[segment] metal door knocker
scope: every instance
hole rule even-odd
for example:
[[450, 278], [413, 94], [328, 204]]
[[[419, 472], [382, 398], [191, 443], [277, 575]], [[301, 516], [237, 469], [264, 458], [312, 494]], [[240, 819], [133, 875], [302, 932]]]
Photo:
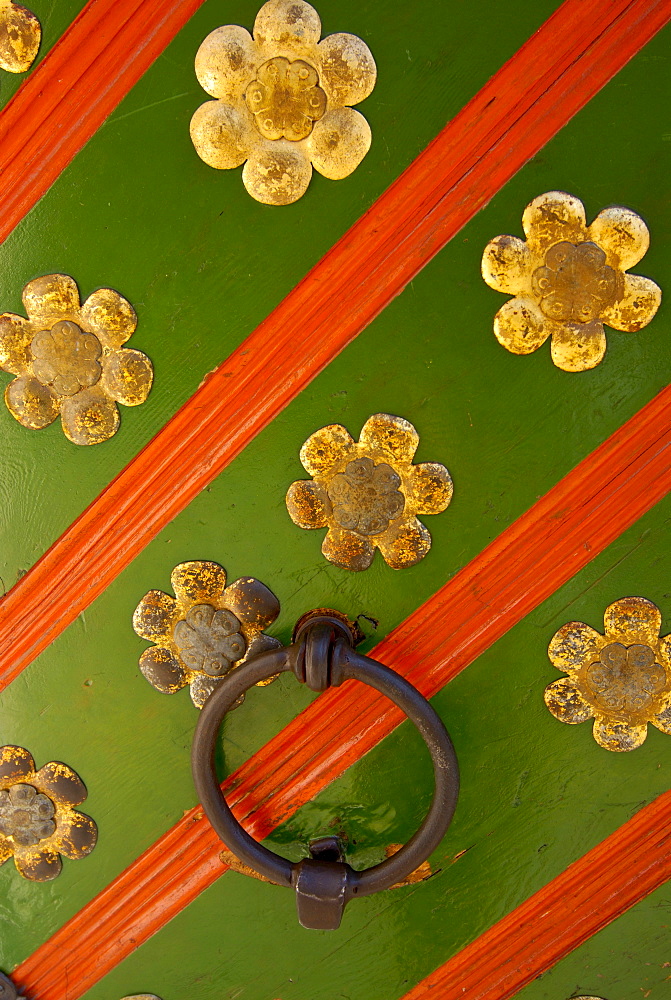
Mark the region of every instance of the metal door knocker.
[[[364, 896], [390, 888], [413, 872], [437, 848], [451, 821], [456, 805], [459, 786], [458, 764], [452, 742], [441, 720], [426, 699], [406, 680], [391, 669], [353, 650], [356, 639], [352, 628], [340, 613], [322, 609], [304, 614], [295, 627], [292, 645], [255, 656], [228, 674], [203, 707], [194, 736], [192, 762], [194, 780], [199, 799], [216, 833], [241, 861], [272, 882], [295, 889], [299, 922], [305, 927], [316, 929], [338, 929], [346, 903], [355, 896]], [[215, 745], [223, 717], [249, 688], [283, 671], [293, 671], [297, 679], [319, 693], [350, 678], [367, 684], [394, 702], [417, 727], [431, 754], [436, 788], [431, 806], [420, 828], [397, 853], [365, 871], [355, 871], [342, 858], [333, 837], [311, 843], [311, 857], [294, 864], [268, 850], [252, 838], [235, 819], [224, 798], [215, 768]]]

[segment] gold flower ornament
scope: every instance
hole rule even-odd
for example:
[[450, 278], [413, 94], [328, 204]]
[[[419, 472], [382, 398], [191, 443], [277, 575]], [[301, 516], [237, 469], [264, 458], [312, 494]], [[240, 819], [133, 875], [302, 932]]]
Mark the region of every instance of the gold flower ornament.
[[606, 349], [604, 324], [618, 331], [635, 332], [651, 322], [661, 302], [661, 289], [648, 278], [625, 273], [642, 259], [649, 246], [649, 232], [641, 217], [625, 207], [605, 208], [588, 227], [583, 202], [567, 193], [554, 191], [539, 196], [527, 206], [521, 219], [527, 242], [511, 235], [498, 236], [486, 246], [482, 261], [482, 274], [487, 284], [499, 292], [516, 296], [504, 303], [495, 316], [494, 332], [501, 345], [514, 354], [527, 354], [537, 350], [550, 336], [552, 360], [556, 366], [571, 373], [592, 369], [603, 359]]
[[544, 699], [551, 713], [562, 722], [576, 724], [594, 718], [593, 736], [599, 745], [610, 751], [626, 751], [636, 749], [646, 740], [648, 722], [664, 733], [671, 735], [671, 634], [660, 639], [661, 613], [653, 603], [643, 597], [627, 597], [613, 602], [604, 613], [604, 635], [582, 622], [570, 622], [559, 629], [551, 641], [548, 652], [552, 665], [568, 675], [545, 688]]
[[0, 68], [12, 73], [22, 73], [28, 70], [37, 56], [41, 39], [41, 28], [39, 20], [30, 10], [9, 0], [0, 0]]
[[191, 561], [177, 565], [170, 576], [176, 598], [156, 589], [145, 595], [134, 612], [133, 627], [138, 635], [154, 644], [140, 656], [140, 670], [151, 685], [163, 693], [172, 694], [189, 684], [193, 704], [200, 709], [214, 689], [231, 670], [255, 655], [278, 647], [282, 644], [262, 631], [278, 617], [280, 606], [276, 598], [264, 584], [254, 578], [240, 578], [227, 587], [225, 570], [215, 562]]
[[446, 467], [436, 463], [411, 464], [420, 439], [414, 427], [405, 419], [387, 414], [375, 414], [366, 421], [357, 444], [343, 426], [336, 424], [319, 429], [304, 444], [300, 453], [301, 462], [313, 480], [292, 483], [285, 500], [292, 520], [302, 528], [328, 528], [321, 552], [330, 561], [348, 570], [359, 571], [369, 568], [377, 546], [388, 565], [395, 569], [412, 566], [425, 556], [431, 545], [431, 534], [415, 515], [441, 513], [450, 503], [453, 491], [452, 481]]
[[313, 168], [329, 179], [344, 179], [358, 166], [370, 147], [371, 133], [366, 119], [351, 107], [370, 95], [376, 80], [376, 67], [370, 50], [360, 38], [344, 32], [330, 35], [320, 41], [321, 23], [316, 10], [303, 0], [268, 0], [257, 13], [252, 36], [245, 28], [235, 25], [222, 26], [211, 33], [200, 46], [195, 61], [196, 75], [205, 91], [217, 100], [202, 104], [191, 120], [191, 137], [199, 156], [210, 166], [223, 170], [243, 165], [242, 180], [250, 196], [268, 205], [285, 205], [296, 201], [307, 191]]
[[128, 301], [112, 289], [102, 288], [92, 293], [81, 306], [77, 285], [70, 276], [53, 274], [34, 279], [23, 289], [23, 302], [29, 318], [9, 313], [0, 314], [0, 369], [18, 376], [6, 387], [5, 401], [10, 413], [26, 428], [41, 429], [53, 423], [60, 413], [63, 431], [70, 441], [79, 445], [97, 444], [115, 435], [120, 423], [118, 403], [132, 407], [145, 401], [151, 387], [154, 372], [149, 358], [139, 351], [122, 347], [134, 332], [137, 322], [135, 311]]
[[73, 770], [63, 763], [52, 761], [36, 771], [34, 759], [26, 749], [12, 745], [0, 746], [0, 865], [13, 856], [16, 868], [24, 878], [34, 881], [49, 881], [57, 877], [62, 869], [61, 855], [71, 859], [81, 859], [93, 851], [97, 838], [97, 826], [91, 818], [75, 809], [87, 796], [86, 788]]

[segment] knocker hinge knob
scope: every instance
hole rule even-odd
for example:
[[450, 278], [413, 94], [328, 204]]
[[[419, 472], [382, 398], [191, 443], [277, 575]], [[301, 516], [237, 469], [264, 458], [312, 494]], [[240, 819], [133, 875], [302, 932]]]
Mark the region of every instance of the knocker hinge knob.
[[355, 628], [344, 615], [330, 609], [317, 609], [301, 617], [294, 630], [294, 646], [296, 650], [293, 668], [297, 679], [315, 691], [320, 692], [333, 685], [337, 686], [342, 681], [332, 670], [333, 653], [337, 643], [344, 643], [351, 649], [359, 638]]

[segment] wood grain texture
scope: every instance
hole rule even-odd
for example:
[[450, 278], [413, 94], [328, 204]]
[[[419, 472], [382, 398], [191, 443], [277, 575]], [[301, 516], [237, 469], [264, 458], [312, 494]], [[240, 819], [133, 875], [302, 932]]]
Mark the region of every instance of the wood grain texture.
[[4, 241], [14, 228], [46, 192], [80, 149], [91, 137], [204, 0], [91, 0], [0, 114], [0, 174], [3, 180], [3, 195], [0, 207], [0, 241]]
[[[516, 623], [561, 586], [671, 490], [671, 388], [667, 388], [589, 456], [374, 649], [371, 655], [402, 673], [429, 698]], [[208, 887], [227, 869], [218, 858], [222, 846], [200, 809], [193, 809], [17, 969], [15, 979], [24, 992], [48, 1000], [75, 1000]], [[322, 695], [223, 784], [230, 804], [251, 835], [261, 840], [377, 744], [404, 720], [401, 712], [371, 689], [349, 682]], [[667, 865], [671, 842], [668, 833], [652, 845], [640, 861], [642, 895], [658, 885], [654, 873], [645, 881], [658, 846]], [[599, 855], [605, 884], [618, 887], [619, 870], [609, 879], [610, 853]], [[631, 905], [625, 892], [620, 911], [614, 898], [610, 901], [609, 920]], [[634, 863], [629, 856], [625, 868], [634, 885]]]
[[667, 792], [639, 812], [629, 821], [407, 993], [403, 1000], [454, 1000], [508, 1000], [535, 978], [671, 878], [671, 792]]
[[[447, 241], [671, 18], [671, 0], [614, 0], [586, 7], [583, 0], [568, 0], [488, 83], [272, 313], [201, 386], [192, 397], [1, 601], [3, 625], [0, 635], [0, 688], [7, 685], [110, 584], [155, 535], [225, 468], [266, 425], [388, 304]], [[43, 610], [39, 620], [31, 611], [37, 600]], [[226, 391], [231, 377], [238, 388], [234, 395]]]

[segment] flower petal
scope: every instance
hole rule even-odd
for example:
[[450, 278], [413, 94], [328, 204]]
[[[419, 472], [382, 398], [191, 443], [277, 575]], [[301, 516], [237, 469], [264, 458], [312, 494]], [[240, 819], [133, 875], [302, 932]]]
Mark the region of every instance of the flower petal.
[[266, 627], [276, 619], [280, 611], [280, 604], [275, 595], [259, 580], [252, 578], [239, 578], [227, 587], [222, 596], [221, 601], [224, 607], [232, 612], [242, 625], [247, 625], [259, 631]]
[[176, 602], [174, 598], [158, 590], [152, 590], [145, 595], [139, 603], [133, 614], [133, 628], [139, 636], [149, 641], [155, 642], [170, 636], [176, 611]]
[[23, 289], [22, 299], [30, 320], [37, 325], [52, 325], [59, 320], [65, 319], [78, 320], [80, 304], [78, 288], [73, 278], [63, 274], [52, 274], [37, 278], [29, 282]]
[[551, 354], [554, 364], [561, 369], [568, 372], [577, 372], [589, 370], [598, 365], [605, 355], [607, 344], [602, 322], [595, 320], [589, 323], [581, 324], [555, 324], [551, 346]]
[[374, 547], [368, 539], [351, 531], [335, 526], [330, 528], [322, 544], [321, 550], [326, 559], [338, 566], [353, 571], [361, 571], [367, 569], [373, 560], [374, 552]]
[[139, 661], [140, 670], [144, 676], [154, 688], [163, 693], [174, 694], [187, 684], [187, 674], [183, 667], [169, 649], [157, 646], [153, 646], [143, 652]]
[[312, 529], [324, 527], [327, 523], [326, 506], [327, 497], [325, 492], [319, 484], [313, 481], [296, 481], [290, 487], [286, 496], [287, 509], [294, 523], [305, 529]]
[[99, 288], [88, 297], [81, 308], [80, 317], [84, 328], [95, 335], [108, 350], [118, 350], [131, 336], [137, 327], [137, 316], [133, 307], [126, 299], [113, 289]]
[[582, 202], [577, 198], [565, 192], [551, 191], [538, 196], [525, 209], [522, 219], [522, 223], [531, 251], [543, 252], [555, 243], [563, 241], [578, 243], [586, 241], [587, 237], [585, 211]]
[[306, 440], [300, 451], [300, 460], [307, 472], [314, 476], [326, 473], [347, 460], [355, 444], [353, 439], [344, 426], [337, 424], [325, 426], [314, 433]]
[[604, 311], [601, 317], [605, 324], [617, 330], [625, 332], [636, 332], [649, 323], [656, 313], [661, 302], [662, 291], [652, 280], [638, 275], [624, 274], [623, 296], [615, 303]]
[[316, 123], [306, 142], [309, 159], [316, 170], [325, 177], [335, 180], [341, 179], [352, 173], [360, 163], [370, 148], [372, 136], [369, 124], [363, 116], [349, 107], [331, 109]]
[[413, 425], [403, 418], [389, 414], [377, 413], [368, 418], [363, 427], [358, 442], [367, 450], [375, 452], [382, 452], [394, 461], [400, 463], [411, 463], [419, 443], [419, 436]]
[[[239, 662], [243, 663], [254, 657], [266, 652], [283, 647], [282, 643], [277, 639], [264, 633], [257, 633], [248, 645], [244, 658]], [[264, 686], [272, 681], [275, 678], [273, 678], [260, 682], [258, 686]]]
[[153, 379], [153, 367], [149, 358], [142, 352], [130, 349], [118, 350], [103, 358], [101, 385], [102, 389], [117, 402], [127, 406], [139, 405], [145, 401], [151, 388]]
[[658, 642], [662, 620], [659, 608], [650, 601], [644, 598], [634, 596], [620, 599], [611, 604], [604, 613], [604, 625], [606, 633], [610, 638], [615, 637], [626, 645], [639, 644], [654, 645]]
[[50, 388], [46, 386], [30, 375], [24, 375], [15, 379], [6, 387], [5, 394], [6, 405], [13, 417], [24, 426], [33, 429], [41, 429], [53, 423], [59, 413], [59, 401]]
[[647, 724], [635, 726], [627, 723], [601, 717], [596, 717], [594, 724], [593, 735], [597, 743], [606, 750], [621, 752], [633, 750], [642, 745], [647, 735]]
[[649, 720], [658, 730], [668, 735], [671, 735], [671, 706], [665, 709]]
[[512, 353], [521, 355], [531, 353], [539, 348], [549, 336], [553, 327], [530, 299], [514, 298], [507, 301], [498, 311], [494, 319], [494, 333], [500, 344]]
[[5, 785], [21, 780], [34, 772], [35, 766], [33, 757], [26, 749], [13, 745], [0, 746], [0, 784]]
[[312, 169], [309, 159], [303, 150], [285, 139], [262, 143], [249, 153], [249, 158], [243, 167], [242, 178], [246, 189], [251, 196], [261, 203], [271, 205], [287, 205], [295, 202], [304, 194], [309, 185], [312, 173]]
[[0, 68], [10, 73], [23, 73], [29, 69], [37, 55], [41, 38], [41, 28], [39, 20], [31, 11], [19, 4], [13, 2], [9, 4], [3, 4], [0, 14]]
[[372, 53], [363, 40], [354, 35], [346, 33], [337, 33], [328, 36], [321, 41], [317, 48], [319, 63], [318, 67], [320, 85], [326, 93], [330, 104], [342, 107], [356, 105], [369, 96], [375, 85], [377, 74], [376, 66]]
[[587, 238], [595, 243], [606, 252], [608, 266], [624, 271], [638, 263], [646, 253], [649, 246], [649, 230], [641, 217], [627, 208], [618, 206], [603, 209], [587, 229]]
[[73, 860], [78, 860], [88, 855], [95, 847], [97, 840], [97, 825], [90, 817], [74, 810], [69, 824], [61, 831], [59, 830], [60, 837], [59, 850], [66, 857]]
[[176, 566], [171, 573], [171, 584], [179, 601], [189, 604], [209, 603], [219, 600], [226, 586], [226, 571], [215, 562], [194, 560], [182, 563]]
[[7, 372], [18, 375], [22, 375], [28, 372], [32, 357], [30, 346], [33, 335], [33, 328], [29, 321], [20, 316], [10, 313], [5, 313], [0, 316], [0, 368]]
[[76, 806], [85, 800], [87, 796], [87, 789], [77, 774], [67, 765], [60, 762], [49, 762], [37, 772], [35, 780], [36, 787], [47, 795], [56, 803], [71, 806]]
[[392, 569], [399, 569], [409, 567], [417, 563], [424, 557], [431, 547], [431, 535], [424, 525], [415, 517], [403, 519], [375, 539], [386, 562]]
[[570, 724], [579, 724], [594, 716], [594, 711], [591, 705], [587, 702], [571, 680], [566, 676], [554, 682], [547, 687], [544, 692], [544, 700], [551, 713], [560, 721]]
[[198, 50], [195, 60], [195, 70], [197, 78], [204, 90], [213, 97], [229, 102], [238, 102], [248, 83], [254, 79], [259, 57], [250, 33], [243, 27], [236, 25], [225, 25], [214, 30], [205, 38]]
[[483, 253], [481, 268], [483, 278], [490, 287], [500, 292], [515, 295], [531, 293], [531, 277], [533, 257], [526, 242], [514, 236], [501, 235], [489, 242]]
[[63, 431], [69, 440], [78, 445], [95, 445], [111, 438], [119, 429], [120, 419], [117, 404], [106, 396], [99, 387], [95, 386], [91, 389], [83, 390], [75, 395], [64, 400], [61, 406], [61, 416]]
[[573, 621], [562, 626], [555, 634], [550, 642], [548, 649], [548, 655], [551, 662], [558, 670], [570, 673], [593, 661], [598, 655], [602, 642], [603, 637], [595, 630], [585, 623]]
[[[191, 699], [196, 708], [201, 709], [210, 695], [221, 683], [223, 679], [222, 677], [213, 677], [199, 672], [190, 683], [190, 691]], [[244, 695], [236, 704], [232, 706], [234, 708], [239, 706], [244, 698]]]
[[254, 39], [264, 53], [265, 58], [276, 56], [294, 57], [310, 55], [313, 47], [317, 45], [321, 32], [321, 22], [315, 9], [303, 0], [270, 0], [261, 7], [256, 17], [253, 30]]
[[14, 851], [12, 843], [0, 834], [0, 866], [6, 862], [13, 855]]
[[201, 105], [192, 116], [190, 127], [191, 139], [200, 158], [210, 166], [219, 169], [229, 169], [241, 165], [260, 138], [253, 131], [248, 112], [236, 108], [221, 101], [212, 101]]
[[37, 851], [23, 852], [15, 854], [14, 859], [16, 867], [22, 876], [28, 880], [40, 882], [53, 880], [61, 874], [62, 864], [59, 854], [49, 850]]
[[442, 465], [438, 463], [422, 463], [412, 467], [407, 481], [406, 500], [416, 514], [432, 514], [439, 513], [445, 510], [451, 501], [453, 493], [453, 484], [448, 470]]

